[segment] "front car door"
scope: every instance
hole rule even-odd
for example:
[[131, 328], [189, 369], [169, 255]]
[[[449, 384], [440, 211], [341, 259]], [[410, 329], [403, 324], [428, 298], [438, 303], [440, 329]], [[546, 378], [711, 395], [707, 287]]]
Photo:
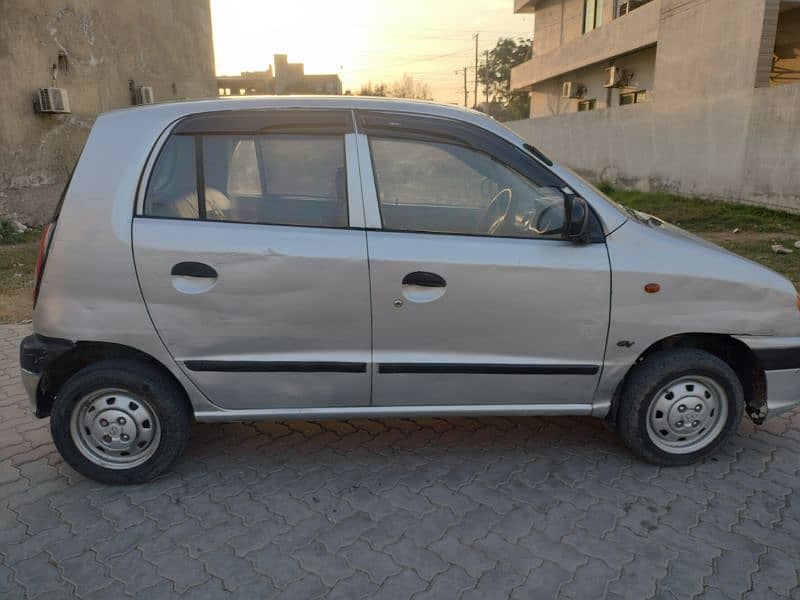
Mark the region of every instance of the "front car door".
[[178, 363], [212, 402], [225, 409], [287, 411], [308, 407], [368, 406], [370, 401], [370, 302], [365, 230], [350, 111], [274, 110], [212, 113], [185, 118], [171, 131], [145, 181], [142, 204], [133, 226], [134, 257], [143, 295], [157, 332]]
[[372, 174], [362, 166], [366, 213], [379, 221], [367, 224], [373, 315], [373, 406], [497, 404], [501, 405], [551, 405], [553, 412], [587, 412], [599, 379], [607, 335], [610, 298], [609, 259], [599, 223], [592, 214], [590, 241], [582, 244], [562, 240], [564, 184], [531, 156], [491, 133], [465, 123], [444, 119], [363, 111], [357, 116], [359, 156], [369, 155]]

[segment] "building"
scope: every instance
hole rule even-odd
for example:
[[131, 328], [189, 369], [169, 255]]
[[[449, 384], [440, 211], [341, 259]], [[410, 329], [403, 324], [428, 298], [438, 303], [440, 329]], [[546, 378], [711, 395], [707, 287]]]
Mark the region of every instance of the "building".
[[531, 119], [514, 123], [515, 128], [556, 157], [591, 177], [607, 179], [626, 186], [767, 204], [800, 211], [800, 84], [800, 0], [514, 0], [514, 10], [519, 13], [536, 13], [532, 58], [512, 69], [511, 88], [531, 93]]
[[287, 55], [277, 53], [274, 57], [274, 71], [271, 65], [264, 71], [243, 72], [238, 76], [217, 76], [218, 95], [223, 96], [237, 95], [286, 94], [309, 94], [342, 95], [342, 84], [338, 74], [329, 74], [311, 75], [305, 74], [303, 63], [289, 63]]
[[[110, 4], [105, 0], [3, 0], [0, 21], [0, 71], [3, 75], [0, 97], [0, 214], [28, 223], [41, 223], [50, 216], [96, 116], [103, 111], [131, 106], [136, 99], [136, 87], [149, 100], [162, 101], [213, 96], [215, 91], [210, 9], [208, 0], [141, 0]], [[70, 113], [36, 113], [33, 100], [39, 89], [54, 86], [65, 91]]]

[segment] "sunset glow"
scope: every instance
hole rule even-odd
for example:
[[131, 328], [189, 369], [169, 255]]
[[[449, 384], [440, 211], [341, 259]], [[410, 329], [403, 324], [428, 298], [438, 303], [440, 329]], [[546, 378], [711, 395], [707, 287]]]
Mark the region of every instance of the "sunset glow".
[[[533, 20], [531, 16], [514, 14], [512, 0], [411, 0], [401, 3], [378, 0], [343, 0], [338, 2], [307, 0], [303, 2], [282, 0], [211, 0], [217, 75], [235, 75], [242, 71], [264, 70], [271, 64], [273, 54], [286, 53], [292, 62], [304, 62], [307, 73], [338, 73], [345, 89], [356, 91], [367, 82], [392, 82], [407, 74], [429, 85], [437, 101], [463, 103], [463, 75], [454, 73], [456, 69], [474, 65], [474, 32], [480, 32], [479, 45], [481, 54], [503, 36], [532, 37]], [[471, 69], [468, 74], [471, 89], [474, 74]]]

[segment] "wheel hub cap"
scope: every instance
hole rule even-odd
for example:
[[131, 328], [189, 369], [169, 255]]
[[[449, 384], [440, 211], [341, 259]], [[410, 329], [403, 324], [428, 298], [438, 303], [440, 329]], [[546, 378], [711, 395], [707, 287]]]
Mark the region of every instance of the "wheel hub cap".
[[657, 394], [648, 411], [647, 422], [648, 434], [655, 445], [664, 451], [681, 454], [694, 452], [710, 444], [719, 434], [724, 427], [728, 409], [727, 395], [722, 387], [710, 378], [699, 376], [691, 376], [677, 379], [663, 387]]
[[78, 401], [71, 417], [71, 437], [82, 454], [94, 463], [107, 468], [117, 469], [130, 468], [143, 463], [153, 455], [160, 440], [160, 425], [155, 412], [148, 402], [125, 390], [106, 389], [85, 396]]

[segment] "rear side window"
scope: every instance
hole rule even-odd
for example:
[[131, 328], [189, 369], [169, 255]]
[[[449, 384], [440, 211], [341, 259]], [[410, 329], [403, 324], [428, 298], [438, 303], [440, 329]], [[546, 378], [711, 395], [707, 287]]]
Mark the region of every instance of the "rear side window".
[[[347, 227], [347, 194], [344, 139], [341, 135], [282, 134], [202, 135], [174, 135], [164, 148], [154, 168], [145, 203], [145, 215], [150, 216], [182, 218], [203, 218], [216, 221], [322, 227]], [[194, 171], [196, 163], [202, 164], [201, 174]], [[188, 190], [182, 185], [188, 181]], [[195, 151], [201, 154], [198, 161]]]
[[199, 214], [198, 206], [196, 164], [193, 138], [189, 136], [173, 136], [168, 139], [157, 160], [150, 178], [145, 199], [144, 214], [152, 217], [197, 219]]

